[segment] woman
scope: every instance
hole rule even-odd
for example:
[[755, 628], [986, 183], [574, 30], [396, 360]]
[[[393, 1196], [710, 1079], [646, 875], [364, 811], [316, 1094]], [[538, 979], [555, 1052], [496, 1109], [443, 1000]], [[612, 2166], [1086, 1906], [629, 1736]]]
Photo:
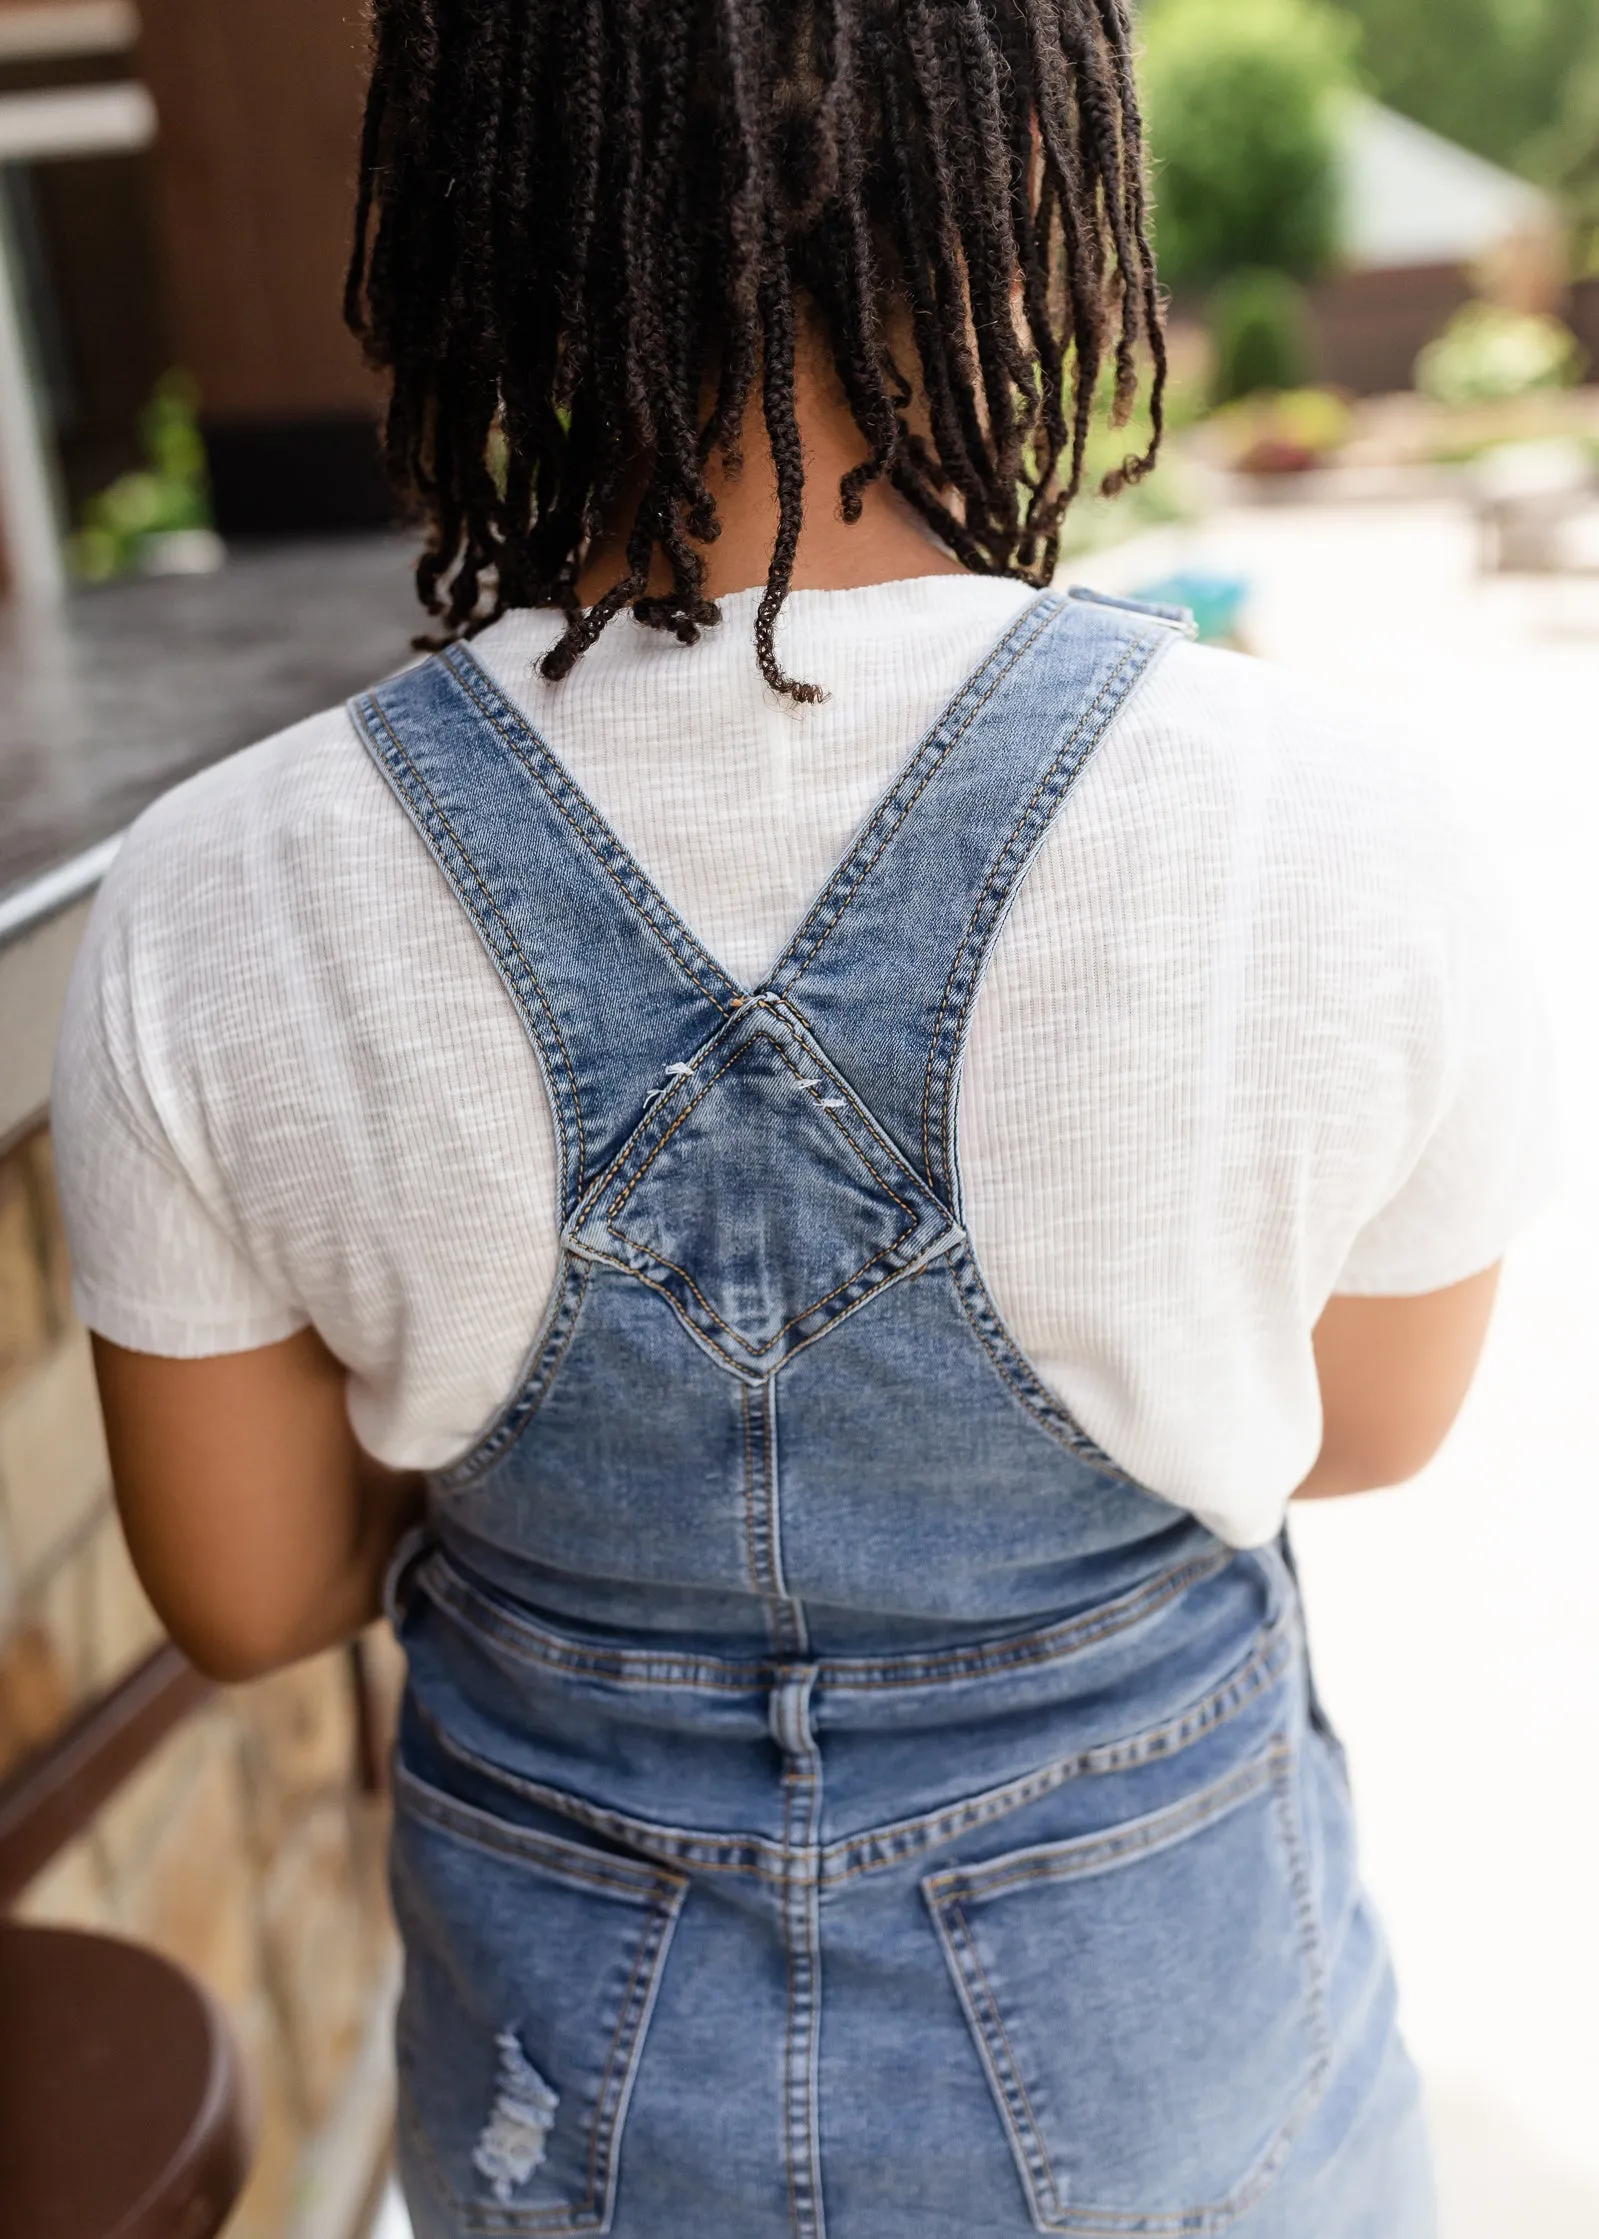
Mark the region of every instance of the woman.
[[1158, 441], [1164, 371], [1127, 18], [1118, 0], [379, 0], [350, 313], [392, 383], [388, 455], [433, 527], [420, 579], [448, 651], [182, 787], [139, 824], [100, 901], [62, 1044], [58, 1127], [78, 1268], [130, 1542], [156, 1606], [203, 1667], [241, 1677], [346, 1638], [388, 1598], [411, 1661], [396, 1776], [402, 2169], [420, 2239], [613, 2231], [619, 2239], [1017, 2239], [1024, 2231], [1414, 2239], [1432, 2229], [1426, 2142], [1381, 1936], [1359, 1886], [1341, 1757], [1314, 1703], [1282, 1523], [1287, 1500], [1394, 1483], [1436, 1450], [1476, 1366], [1502, 1251], [1538, 1187], [1542, 1091], [1516, 988], [1425, 770], [1268, 670], [1191, 645], [1180, 620], [1050, 589], [1096, 398], [1127, 418], [1146, 369]]

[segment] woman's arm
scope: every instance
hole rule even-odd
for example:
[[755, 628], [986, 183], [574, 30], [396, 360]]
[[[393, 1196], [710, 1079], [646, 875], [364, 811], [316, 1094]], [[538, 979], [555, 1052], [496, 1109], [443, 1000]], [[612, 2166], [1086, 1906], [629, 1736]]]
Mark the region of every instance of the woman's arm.
[[[151, 1600], [177, 1642], [203, 1670], [228, 1681], [252, 1677], [349, 1637], [378, 1614], [383, 1572], [403, 1532], [422, 1512], [421, 1480], [388, 1472], [361, 1451], [347, 1421], [344, 1372], [312, 1331], [275, 1345], [207, 1360], [181, 1361], [133, 1353], [97, 1337], [95, 1355], [119, 1506], [134, 1560]], [[1499, 1275], [1497, 1268], [1448, 1290], [1418, 1298], [1333, 1299], [1315, 1334], [1325, 1422], [1323, 1450], [1299, 1497], [1334, 1497], [1396, 1484], [1416, 1474], [1437, 1452], [1464, 1402], [1486, 1337]]]
[[422, 1512], [421, 1480], [387, 1471], [361, 1451], [345, 1408], [345, 1372], [311, 1330], [272, 1346], [199, 1361], [138, 1355], [96, 1337], [95, 1358], [119, 1509], [136, 1568], [155, 1608], [180, 1647], [210, 1676], [231, 1681], [253, 1677], [350, 1637], [379, 1613], [382, 1576], [398, 1540]]
[[1336, 1297], [1327, 1306], [1314, 1339], [1323, 1404], [1324, 1438], [1321, 1456], [1296, 1498], [1336, 1497], [1394, 1486], [1416, 1476], [1437, 1453], [1460, 1413], [1482, 1355], [1498, 1287], [1499, 1266], [1455, 1286], [1425, 1296], [1388, 1298]]

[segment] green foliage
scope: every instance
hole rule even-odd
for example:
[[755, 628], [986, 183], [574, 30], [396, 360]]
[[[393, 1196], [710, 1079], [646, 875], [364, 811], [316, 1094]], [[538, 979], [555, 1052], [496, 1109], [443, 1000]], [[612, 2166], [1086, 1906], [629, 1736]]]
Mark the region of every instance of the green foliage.
[[86, 504], [82, 526], [70, 542], [73, 570], [86, 582], [106, 581], [136, 568], [149, 538], [186, 530], [208, 529], [212, 523], [206, 454], [197, 419], [197, 392], [188, 375], [173, 370], [162, 377], [139, 421], [148, 467], [121, 476]]
[[1339, 221], [1338, 100], [1351, 81], [1354, 32], [1346, 16], [1318, 0], [1158, 0], [1146, 23], [1145, 82], [1156, 175], [1157, 228], [1163, 275], [1176, 291], [1202, 288], [1245, 268], [1269, 269], [1301, 277], [1314, 276], [1336, 249]]
[[1212, 440], [1219, 439], [1223, 456], [1238, 470], [1258, 474], [1287, 474], [1303, 472], [1327, 462], [1348, 442], [1354, 425], [1350, 405], [1334, 391], [1312, 388], [1279, 393], [1259, 393], [1215, 413], [1210, 424]]
[[1485, 303], [1472, 303], [1458, 312], [1443, 335], [1423, 352], [1417, 366], [1417, 386], [1443, 404], [1464, 405], [1503, 400], [1574, 385], [1583, 376], [1584, 355], [1572, 333], [1557, 319], [1523, 314]]
[[[1170, 440], [1154, 473], [1107, 498], [1102, 491], [1106, 478], [1117, 474], [1129, 456], [1144, 452], [1152, 436], [1146, 383], [1129, 421], [1116, 425], [1113, 376], [1107, 374], [1100, 388], [1090, 429], [1082, 492], [1065, 515], [1061, 551], [1066, 560], [1122, 542], [1145, 531], [1191, 520], [1197, 509], [1179, 450]], [[1199, 384], [1176, 379], [1168, 392], [1166, 418], [1168, 437], [1200, 423], [1206, 416], [1209, 402]]]
[[1563, 137], [1569, 97], [1586, 60], [1599, 55], [1599, 0], [1343, 0], [1363, 30], [1363, 63], [1377, 97], [1435, 130], [1492, 159], [1545, 178], [1554, 176], [1553, 148]]
[[1295, 390], [1309, 379], [1309, 352], [1305, 293], [1301, 285], [1280, 271], [1246, 270], [1224, 279], [1210, 299], [1209, 320], [1215, 359], [1213, 400], [1219, 407], [1260, 392]]
[[1599, 275], [1599, 39], [1597, 35], [1592, 53], [1573, 75], [1556, 125], [1535, 144], [1533, 153], [1539, 169], [1562, 196], [1572, 227], [1574, 269], [1579, 279]]

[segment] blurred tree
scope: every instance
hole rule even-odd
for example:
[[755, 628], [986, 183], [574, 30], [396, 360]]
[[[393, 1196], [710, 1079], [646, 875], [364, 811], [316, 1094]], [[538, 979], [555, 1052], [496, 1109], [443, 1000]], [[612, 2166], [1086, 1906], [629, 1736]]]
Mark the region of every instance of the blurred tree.
[[1539, 176], [1552, 176], [1564, 139], [1567, 103], [1588, 59], [1599, 55], [1599, 0], [1343, 0], [1362, 26], [1364, 67], [1378, 97], [1435, 130], [1491, 158]]
[[1599, 276], [1599, 43], [1596, 39], [1594, 51], [1573, 78], [1558, 126], [1537, 149], [1545, 172], [1562, 194], [1572, 223], [1574, 269], [1579, 278]]
[[1163, 274], [1176, 291], [1202, 289], [1231, 273], [1250, 268], [1311, 277], [1336, 249], [1338, 228], [1337, 98], [1351, 79], [1356, 32], [1347, 15], [1316, 0], [1157, 0], [1146, 20], [1145, 80], [1156, 175], [1157, 226]]
[[1243, 270], [1228, 277], [1214, 290], [1209, 307], [1209, 323], [1215, 357], [1212, 399], [1219, 406], [1266, 391], [1287, 391], [1299, 388], [1307, 381], [1310, 361], [1305, 291], [1298, 282], [1279, 271]]

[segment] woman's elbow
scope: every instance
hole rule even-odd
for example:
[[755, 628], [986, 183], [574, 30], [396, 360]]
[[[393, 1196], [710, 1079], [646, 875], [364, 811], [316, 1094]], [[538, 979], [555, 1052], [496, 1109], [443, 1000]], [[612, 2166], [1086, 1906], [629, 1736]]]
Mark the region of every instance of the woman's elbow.
[[213, 1613], [200, 1616], [157, 1608], [172, 1641], [203, 1676], [222, 1685], [237, 1685], [264, 1678], [302, 1659], [308, 1651], [288, 1626], [272, 1622], [269, 1615], [259, 1612], [239, 1613], [230, 1619], [220, 1619]]
[[1333, 1298], [1316, 1328], [1315, 1348], [1323, 1408], [1324, 1438], [1321, 1456], [1299, 1493], [1302, 1498], [1333, 1497], [1394, 1487], [1415, 1479], [1439, 1453], [1455, 1424], [1468, 1393], [1487, 1333], [1500, 1271], [1495, 1267], [1450, 1289], [1412, 1298]]
[[1426, 1470], [1443, 1444], [1443, 1435], [1429, 1439], [1375, 1439], [1350, 1445], [1339, 1442], [1325, 1445], [1312, 1471], [1294, 1497], [1301, 1500], [1330, 1499], [1393, 1489], [1413, 1481]]

